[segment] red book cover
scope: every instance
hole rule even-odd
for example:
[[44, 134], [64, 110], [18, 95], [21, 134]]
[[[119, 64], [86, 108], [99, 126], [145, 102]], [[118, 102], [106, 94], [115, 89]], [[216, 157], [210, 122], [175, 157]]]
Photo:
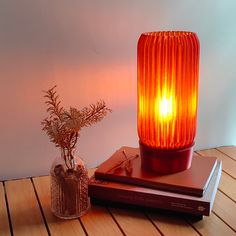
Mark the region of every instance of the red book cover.
[[149, 172], [141, 168], [141, 160], [139, 150], [139, 148], [123, 147], [117, 151], [107, 160], [99, 166], [95, 173], [95, 178], [100, 179], [115, 181], [157, 189], [192, 195], [197, 196], [203, 196], [204, 192], [206, 189], [216, 165], [216, 157], [199, 157], [194, 154], [191, 167], [187, 170], [180, 172], [168, 175], [158, 175], [155, 173]]
[[108, 202], [119, 203], [123, 203], [132, 205], [136, 205], [146, 207], [157, 208], [181, 212], [188, 213], [195, 215], [210, 215], [221, 174], [222, 165], [221, 161], [217, 161], [217, 164], [207, 188], [203, 196], [199, 197], [189, 195], [170, 192], [149, 188], [117, 182], [108, 181], [99, 179], [91, 178], [89, 184], [89, 195], [92, 200], [100, 200]]

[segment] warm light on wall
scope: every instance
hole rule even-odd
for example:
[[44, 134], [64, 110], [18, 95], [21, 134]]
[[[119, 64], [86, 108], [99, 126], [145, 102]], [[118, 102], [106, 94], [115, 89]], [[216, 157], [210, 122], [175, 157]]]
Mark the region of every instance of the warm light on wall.
[[[141, 35], [138, 43], [138, 132], [140, 140], [140, 146], [143, 164], [145, 166], [161, 173], [170, 173], [182, 170], [190, 167], [191, 163], [191, 155], [196, 133], [197, 105], [198, 93], [199, 53], [199, 42], [196, 34], [191, 32], [153, 32], [149, 33], [145, 33]], [[162, 165], [168, 162], [168, 167]], [[178, 160], [175, 159], [179, 155]]]

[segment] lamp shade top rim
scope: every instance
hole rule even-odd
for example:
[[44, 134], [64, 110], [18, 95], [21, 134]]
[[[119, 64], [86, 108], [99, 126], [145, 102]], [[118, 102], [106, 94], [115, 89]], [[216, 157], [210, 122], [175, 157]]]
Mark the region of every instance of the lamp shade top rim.
[[158, 36], [173, 37], [185, 36], [190, 35], [196, 35], [196, 33], [195, 32], [187, 31], [155, 31], [151, 32], [146, 32], [142, 33], [142, 36], [149, 36], [147, 37], [153, 36], [157, 37]]

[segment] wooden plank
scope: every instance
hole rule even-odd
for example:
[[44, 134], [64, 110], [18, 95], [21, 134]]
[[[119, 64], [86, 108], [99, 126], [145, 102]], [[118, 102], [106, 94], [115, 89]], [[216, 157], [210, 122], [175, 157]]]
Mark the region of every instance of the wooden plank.
[[[215, 235], [221, 235], [221, 233], [217, 234], [218, 232], [215, 232], [211, 229], [209, 228], [214, 227], [214, 226], [219, 224], [219, 232], [221, 232], [228, 231], [229, 226], [228, 228], [227, 224], [234, 229], [235, 225], [235, 217], [231, 217], [235, 211], [235, 202], [230, 199], [222, 193], [218, 191], [216, 197], [214, 204], [214, 212], [218, 215], [216, 216], [213, 212], [210, 217], [206, 217], [205, 217], [203, 222], [205, 222], [207, 218], [208, 218], [207, 222], [210, 222], [208, 226], [208, 223], [202, 223], [203, 224], [198, 223], [196, 228], [199, 230], [198, 227], [202, 228], [200, 232]], [[236, 183], [234, 179], [226, 173], [222, 172], [221, 181], [220, 179], [219, 189], [225, 193], [230, 197], [233, 199], [236, 199], [236, 192], [235, 187], [234, 187]], [[231, 170], [232, 172], [232, 169], [230, 169], [228, 164], [224, 166], [224, 161], [227, 161], [226, 162], [231, 159], [215, 149], [211, 149], [207, 150], [200, 151], [196, 154], [207, 155], [213, 155], [222, 160], [223, 164], [223, 165], [227, 170]], [[226, 213], [224, 209], [226, 203], [226, 209], [230, 212]], [[233, 210], [228, 210], [231, 209]]]
[[151, 213], [146, 213], [153, 222], [160, 230], [165, 236], [174, 236], [172, 235], [179, 236], [186, 235], [190, 236], [194, 236], [199, 235], [196, 230], [187, 223], [185, 219], [181, 218], [176, 215], [172, 216], [172, 215], [165, 213], [167, 214]]
[[236, 202], [236, 180], [232, 178], [232, 177], [227, 174], [223, 172], [222, 171], [221, 181], [220, 179], [219, 189], [232, 199]]
[[236, 146], [227, 146], [223, 147], [220, 147], [216, 149], [224, 153], [235, 160], [236, 160]]
[[[228, 196], [234, 200], [236, 203], [236, 187], [235, 189], [236, 184], [236, 180], [231, 176], [226, 173], [222, 172], [221, 180], [220, 181], [219, 186], [218, 188]], [[196, 154], [200, 155], [199, 152], [204, 153], [205, 156], [206, 151], [207, 151], [208, 154], [211, 154], [214, 149], [208, 149], [210, 150], [206, 150], [196, 152]], [[230, 159], [229, 157], [226, 158]], [[235, 175], [234, 172], [233, 174]]]
[[214, 236], [231, 235], [236, 235], [234, 231], [229, 227], [219, 218], [214, 214], [210, 214], [212, 215], [209, 217], [204, 217], [203, 220], [198, 221], [194, 222], [193, 220], [189, 220], [189, 221], [197, 231], [201, 233], [203, 235], [210, 236], [210, 235]]
[[156, 235], [161, 235], [159, 232], [152, 223], [148, 219], [144, 214], [138, 211], [133, 210], [129, 210], [114, 208], [110, 208], [110, 210], [113, 216], [116, 220], [122, 229], [126, 236], [127, 235], [133, 235], [138, 236], [149, 235], [147, 236]]
[[94, 173], [97, 168], [91, 168], [89, 169], [88, 170], [88, 176], [91, 177], [92, 177], [93, 174], [94, 176]]
[[4, 189], [3, 184], [4, 183], [0, 182], [0, 235], [2, 236], [6, 236], [10, 235], [10, 228], [8, 220], [7, 208], [6, 205]]
[[33, 180], [39, 199], [41, 205], [43, 210], [44, 215], [46, 219], [49, 230], [52, 235], [62, 235], [60, 236], [67, 235], [85, 235], [85, 234], [81, 225], [78, 219], [70, 220], [61, 220], [56, 217], [51, 213], [50, 204], [50, 179], [49, 175], [44, 177], [39, 177], [33, 178]]
[[213, 211], [231, 227], [236, 231], [236, 203], [234, 202], [222, 193], [223, 192], [218, 191], [216, 195], [215, 203], [213, 209]]
[[83, 224], [88, 234], [89, 235], [93, 236], [116, 235], [122, 235], [122, 233], [117, 225], [105, 207], [104, 207], [93, 205], [86, 215], [85, 214], [82, 218], [81, 216], [81, 221]]
[[31, 183], [30, 179], [19, 180], [9, 181], [5, 182], [7, 196], [12, 225], [14, 235], [24, 235], [22, 236], [29, 235], [48, 235], [41, 213], [33, 187], [32, 183]]
[[[85, 235], [82, 227], [80, 223], [77, 219], [75, 220], [65, 221], [58, 219], [51, 214], [50, 205], [50, 177], [46, 176], [47, 177], [38, 177], [33, 179], [40, 201], [50, 232], [53, 235]], [[82, 222], [86, 230], [89, 235], [122, 235], [122, 234], [115, 222], [113, 220], [106, 208], [94, 206], [88, 211], [88, 213], [81, 218], [81, 222]]]
[[198, 151], [196, 152], [203, 156], [213, 156], [217, 157], [218, 160], [222, 160], [222, 169], [230, 175], [235, 178], [236, 178], [236, 161], [235, 161], [216, 149], [210, 149], [206, 150]]

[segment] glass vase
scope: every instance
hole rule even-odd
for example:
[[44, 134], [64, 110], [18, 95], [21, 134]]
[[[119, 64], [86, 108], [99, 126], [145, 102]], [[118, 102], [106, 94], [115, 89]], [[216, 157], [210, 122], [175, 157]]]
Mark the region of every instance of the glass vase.
[[84, 163], [79, 156], [75, 157], [71, 155], [69, 158], [66, 156], [64, 151], [62, 151], [61, 157], [56, 158], [53, 163], [51, 167], [50, 173], [51, 179], [51, 209], [53, 214], [58, 217], [62, 219], [71, 219], [80, 217], [86, 213], [90, 206], [90, 201], [88, 195], [88, 172], [86, 167]]

